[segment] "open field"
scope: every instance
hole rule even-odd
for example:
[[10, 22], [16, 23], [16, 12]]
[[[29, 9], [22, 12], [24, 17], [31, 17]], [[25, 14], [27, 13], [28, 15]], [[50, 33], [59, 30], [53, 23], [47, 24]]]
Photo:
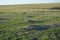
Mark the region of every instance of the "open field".
[[[39, 5], [36, 8], [34, 8], [34, 5], [30, 6], [27, 8], [26, 4], [25, 6], [23, 6], [23, 7], [22, 6], [19, 6], [17, 7], [16, 6], [14, 7], [13, 5], [11, 9], [11, 6], [3, 6], [4, 7], [0, 6], [0, 40], [60, 40], [60, 10], [57, 10], [57, 9], [50, 9], [51, 7], [50, 6], [51, 6], [51, 3], [50, 6], [49, 6], [50, 8], [47, 7], [48, 5], [47, 6], [45, 5], [46, 6], [45, 8], [41, 8], [41, 7], [39, 7]], [[60, 5], [56, 4], [54, 7], [60, 7]], [[16, 9], [19, 9], [18, 11]], [[23, 7], [25, 7], [24, 9]], [[20, 7], [20, 10], [19, 7]], [[15, 8], [17, 8], [15, 9]], [[42, 5], [42, 4], [41, 5]], [[36, 5], [35, 5], [36, 6]], [[33, 7], [32, 6], [33, 6]], [[22, 7], [22, 8], [21, 8]], [[47, 7], [47, 8], [46, 7]], [[22, 11], [21, 10], [22, 10]], [[31, 11], [32, 10], [32, 11]]]
[[60, 3], [52, 3], [50, 4], [23, 4], [11, 5], [1, 5], [0, 8], [0, 12], [26, 12], [30, 11], [28, 12], [35, 11], [39, 11], [46, 10], [50, 10], [51, 11], [50, 7], [51, 8], [55, 8], [55, 7], [59, 8], [60, 7]]
[[[41, 40], [48, 40], [51, 37], [51, 40], [53, 40], [54, 39], [55, 40], [55, 38], [54, 37], [56, 37], [57, 40], [57, 38], [56, 35], [53, 33], [58, 32], [57, 35], [60, 35], [60, 31], [57, 30], [60, 30], [60, 12], [0, 12], [0, 40], [19, 40], [20, 38], [21, 40], [33, 40], [33, 38], [36, 38], [40, 40], [41, 39]], [[39, 27], [48, 27], [46, 30], [42, 28], [38, 29], [38, 28], [34, 28], [34, 26], [33, 25], [36, 25], [36, 27], [39, 26]], [[60, 40], [60, 36], [58, 36], [59, 37], [59, 40]], [[29, 28], [29, 27], [33, 27], [33, 28]], [[50, 26], [52, 26], [50, 27]], [[39, 32], [37, 33], [37, 32]], [[52, 33], [50, 34], [50, 33]], [[52, 37], [52, 36], [54, 36]], [[46, 32], [46, 33], [45, 33]], [[49, 37], [48, 36], [49, 36]], [[47, 37], [48, 37], [48, 38]]]

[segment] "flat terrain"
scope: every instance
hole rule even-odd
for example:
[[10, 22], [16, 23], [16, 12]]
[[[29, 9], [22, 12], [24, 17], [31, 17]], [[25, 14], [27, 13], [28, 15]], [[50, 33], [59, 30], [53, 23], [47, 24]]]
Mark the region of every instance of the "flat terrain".
[[[6, 4], [6, 6], [2, 6], [1, 4], [0, 9], [0, 40], [60, 40], [60, 10], [56, 8], [56, 10], [55, 7], [60, 7], [59, 2], [58, 4], [54, 4], [56, 5], [52, 4], [44, 4], [46, 5], [40, 4], [38, 4], [34, 5], [36, 4], [32, 5], [34, 4], [26, 5], [28, 4], [24, 5], [11, 5], [7, 6]], [[53, 9], [50, 8], [55, 8]], [[54, 6], [54, 7], [52, 6], [54, 5]]]
[[10, 5], [1, 5], [0, 8], [0, 12], [26, 12], [37, 11], [41, 11], [50, 10], [50, 8], [53, 8], [58, 7], [56, 8], [60, 7], [60, 3], [51, 3], [47, 4], [22, 4]]

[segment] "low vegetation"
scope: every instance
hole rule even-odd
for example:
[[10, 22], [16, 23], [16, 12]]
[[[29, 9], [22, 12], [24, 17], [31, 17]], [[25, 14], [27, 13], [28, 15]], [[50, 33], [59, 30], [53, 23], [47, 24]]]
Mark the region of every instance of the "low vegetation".
[[39, 11], [41, 12], [0, 12], [0, 40], [60, 40], [60, 12], [56, 12], [54, 11], [50, 12], [52, 11], [45, 12], [41, 11], [43, 12]]

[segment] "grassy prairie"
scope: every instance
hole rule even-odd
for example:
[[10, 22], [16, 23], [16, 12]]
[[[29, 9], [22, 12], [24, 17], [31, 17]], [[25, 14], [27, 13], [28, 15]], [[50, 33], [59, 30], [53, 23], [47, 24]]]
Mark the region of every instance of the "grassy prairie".
[[[42, 7], [38, 7], [43, 4], [40, 4], [36, 7], [37, 9], [34, 8], [34, 5], [31, 4], [32, 6], [29, 6], [29, 7], [25, 5], [22, 7], [22, 5], [21, 6], [18, 6], [16, 7], [16, 5], [14, 6], [13, 5], [11, 6], [10, 4], [9, 6], [4, 6], [2, 7], [2, 6], [0, 6], [0, 40], [60, 40], [60, 10], [55, 10], [55, 9], [52, 10], [52, 9], [48, 9], [45, 7], [46, 9], [43, 9]], [[19, 9], [18, 11], [15, 10], [15, 7]], [[57, 7], [59, 7], [60, 5], [57, 4]], [[20, 10], [22, 10], [21, 12]], [[48, 6], [47, 4], [45, 6], [47, 5]], [[35, 5], [35, 6], [37, 6]], [[20, 7], [20, 9], [19, 8]], [[25, 7], [23, 8], [23, 7]], [[31, 11], [31, 10], [33, 10]], [[51, 5], [51, 4], [50, 4]], [[52, 5], [53, 5], [53, 4]], [[43, 6], [44, 6], [44, 5]], [[56, 5], [55, 5], [56, 6]], [[33, 7], [32, 7], [33, 6]], [[49, 7], [50, 7], [50, 6]], [[11, 7], [12, 7], [12, 8]], [[14, 7], [14, 8], [13, 7]], [[22, 7], [22, 8], [21, 8]], [[28, 8], [27, 8], [28, 7]], [[25, 9], [24, 8], [25, 8]], [[40, 9], [39, 9], [40, 8]], [[24, 9], [24, 10], [23, 9]], [[37, 11], [36, 11], [37, 10]]]
[[23, 4], [11, 5], [1, 5], [0, 8], [0, 12], [25, 12], [28, 11], [26, 12], [30, 11], [28, 12], [35, 11], [39, 11], [46, 10], [50, 10], [50, 8], [59, 7], [60, 7], [60, 3], [50, 3], [48, 4]]

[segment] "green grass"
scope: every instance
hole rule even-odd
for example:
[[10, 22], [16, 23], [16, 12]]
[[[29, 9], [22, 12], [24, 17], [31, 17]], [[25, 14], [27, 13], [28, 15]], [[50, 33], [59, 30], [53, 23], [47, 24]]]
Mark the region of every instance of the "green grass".
[[60, 7], [60, 3], [52, 3], [50, 4], [25, 4], [21, 5], [23, 4], [19, 5], [0, 5], [0, 40], [60, 40], [60, 10], [54, 9], [56, 10], [52, 9], [49, 8]]
[[[56, 23], [56, 24], [60, 23], [60, 11], [57, 12], [53, 11], [47, 11], [45, 12], [41, 11], [39, 12], [0, 12], [0, 40], [60, 40], [60, 26], [58, 27], [52, 27], [46, 30], [34, 30], [36, 29], [32, 30], [29, 30], [23, 29], [29, 27], [29, 25], [52, 25]], [[36, 22], [27, 22], [30, 20], [34, 21]]]

